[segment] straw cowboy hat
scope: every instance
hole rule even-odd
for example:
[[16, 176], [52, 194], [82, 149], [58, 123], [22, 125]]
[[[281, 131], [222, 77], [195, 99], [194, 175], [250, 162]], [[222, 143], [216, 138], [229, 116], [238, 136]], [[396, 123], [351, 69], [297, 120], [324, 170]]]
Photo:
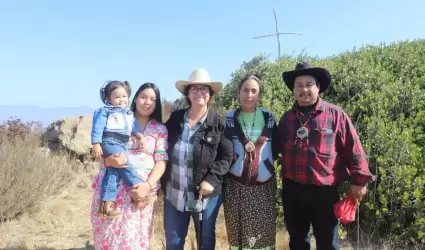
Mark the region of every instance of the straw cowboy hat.
[[176, 82], [176, 87], [178, 91], [184, 94], [185, 88], [190, 85], [194, 84], [198, 84], [210, 86], [212, 90], [215, 94], [219, 92], [222, 88], [223, 83], [219, 82], [212, 82], [209, 74], [205, 69], [201, 68], [197, 68], [192, 72], [187, 81], [183, 80], [181, 80]]
[[317, 67], [311, 67], [309, 63], [307, 62], [303, 62], [301, 63], [297, 63], [295, 69], [296, 70], [283, 72], [282, 77], [284, 82], [291, 91], [293, 90], [294, 86], [295, 78], [299, 76], [306, 75], [312, 76], [316, 78], [320, 87], [319, 93], [321, 93], [325, 91], [330, 87], [332, 80], [329, 71], [323, 68]]

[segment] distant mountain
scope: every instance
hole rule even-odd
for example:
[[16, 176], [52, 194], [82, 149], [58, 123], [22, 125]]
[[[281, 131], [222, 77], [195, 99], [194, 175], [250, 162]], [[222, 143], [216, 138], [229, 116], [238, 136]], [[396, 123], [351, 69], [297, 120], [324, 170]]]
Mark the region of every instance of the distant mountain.
[[89, 115], [93, 114], [94, 109], [86, 106], [76, 107], [52, 108], [44, 108], [37, 106], [18, 106], [0, 105], [0, 123], [11, 118], [17, 118], [23, 121], [36, 121], [42, 123], [46, 127], [52, 122], [59, 119], [72, 116]]

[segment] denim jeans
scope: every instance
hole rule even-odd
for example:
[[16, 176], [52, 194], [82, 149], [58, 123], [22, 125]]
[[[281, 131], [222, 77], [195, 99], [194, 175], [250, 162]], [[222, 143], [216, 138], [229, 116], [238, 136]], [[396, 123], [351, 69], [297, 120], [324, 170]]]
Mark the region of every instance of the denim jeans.
[[[126, 186], [131, 187], [137, 184], [142, 182], [142, 180], [137, 174], [134, 168], [128, 160], [126, 164], [129, 167], [125, 168], [119, 168], [107, 167], [105, 174], [102, 180], [101, 197], [101, 201], [115, 201], [118, 193], [118, 185], [121, 180], [121, 178]], [[103, 157], [105, 158], [112, 154], [127, 152], [125, 144], [111, 141], [104, 141], [102, 143]], [[127, 155], [127, 161], [128, 159], [128, 153]]]
[[316, 240], [316, 246], [317, 250], [339, 250], [338, 232], [339, 222], [334, 215], [333, 205], [339, 200], [339, 196], [337, 187], [322, 187], [310, 185], [304, 185], [285, 179], [282, 186], [282, 201], [284, 212], [284, 221], [288, 231], [290, 238], [289, 246], [291, 250], [310, 250], [310, 224], [313, 228], [313, 232]]
[[[199, 213], [186, 211], [184, 212], [179, 211], [164, 197], [164, 223], [166, 243], [166, 250], [184, 250], [185, 239], [187, 235], [190, 218], [191, 216], [193, 218], [196, 232], [198, 234], [200, 224], [199, 221]], [[207, 207], [203, 212], [202, 235], [203, 250], [211, 250], [215, 249], [216, 239], [215, 230], [216, 220], [222, 201], [222, 196], [220, 195], [215, 197], [211, 197]]]

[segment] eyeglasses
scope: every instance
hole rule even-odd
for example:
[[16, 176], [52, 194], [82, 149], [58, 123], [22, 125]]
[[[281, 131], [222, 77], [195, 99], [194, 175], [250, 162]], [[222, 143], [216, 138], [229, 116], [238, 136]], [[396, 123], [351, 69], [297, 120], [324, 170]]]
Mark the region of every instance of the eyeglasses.
[[190, 87], [190, 93], [195, 94], [197, 94], [200, 90], [202, 94], [206, 94], [210, 92], [210, 88], [207, 86], [204, 86], [200, 87]]

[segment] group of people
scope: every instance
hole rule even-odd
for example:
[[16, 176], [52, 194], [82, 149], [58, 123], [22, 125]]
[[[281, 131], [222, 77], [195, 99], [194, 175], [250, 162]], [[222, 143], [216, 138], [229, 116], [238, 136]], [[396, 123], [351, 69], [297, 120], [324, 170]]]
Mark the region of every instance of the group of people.
[[[373, 180], [361, 142], [348, 115], [340, 108], [323, 100], [319, 95], [331, 85], [331, 75], [326, 69], [311, 66], [306, 62], [296, 64], [295, 70], [283, 72], [282, 80], [292, 92], [295, 99], [293, 107], [284, 113], [278, 122], [270, 111], [259, 106], [264, 89], [261, 78], [254, 74], [248, 75], [240, 81], [238, 87], [239, 107], [226, 113], [224, 118], [210, 108], [215, 95], [219, 93], [223, 86], [221, 82], [213, 82], [205, 69], [195, 69], [187, 81], [176, 81], [176, 89], [185, 96], [188, 108], [174, 111], [166, 122], [162, 123], [161, 99], [158, 87], [152, 83], [145, 83], [136, 92], [130, 103], [131, 89], [129, 83], [117, 81], [108, 82], [101, 90], [101, 98], [105, 105], [94, 113], [92, 139], [94, 156], [102, 163], [100, 171], [93, 183], [94, 191], [91, 216], [95, 249], [148, 249], [153, 229], [154, 205], [159, 189], [163, 190], [165, 245], [167, 250], [183, 250], [191, 216], [193, 219], [200, 249], [215, 249], [216, 218], [220, 207], [223, 203], [229, 245], [231, 250], [275, 249], [276, 242], [277, 196], [277, 174], [282, 177], [282, 201], [285, 224], [290, 237], [290, 249], [301, 250], [310, 249], [310, 230], [312, 226], [318, 249], [339, 249], [338, 236], [339, 221], [334, 214], [333, 206], [340, 200], [338, 188], [345, 180], [350, 182], [347, 194], [359, 202], [366, 193], [367, 184]], [[282, 172], [276, 173], [274, 161], [280, 162]]]

